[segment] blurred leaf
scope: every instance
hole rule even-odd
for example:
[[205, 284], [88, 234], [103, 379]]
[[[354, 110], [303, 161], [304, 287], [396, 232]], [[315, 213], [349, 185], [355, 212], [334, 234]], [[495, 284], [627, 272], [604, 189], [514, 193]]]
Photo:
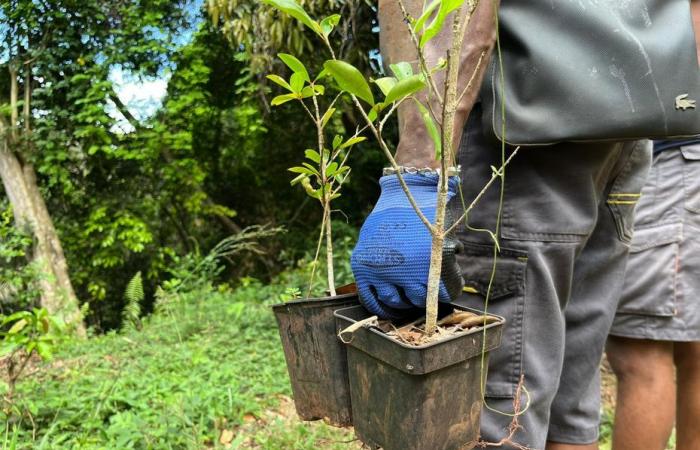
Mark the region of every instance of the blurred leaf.
[[385, 103], [391, 103], [400, 100], [421, 90], [426, 86], [425, 83], [420, 75], [413, 75], [402, 80], [397, 83], [386, 96]]
[[309, 82], [310, 80], [308, 72], [303, 63], [294, 56], [290, 54], [283, 53], [279, 53], [278, 56], [293, 72], [295, 74], [301, 74], [303, 80]]
[[336, 108], [329, 108], [324, 114], [321, 121], [322, 123], [322, 128], [326, 128], [325, 127], [332, 116], [336, 110]]
[[280, 76], [271, 74], [272, 75], [267, 75], [266, 78], [272, 81], [282, 87], [290, 91], [290, 92], [293, 91], [292, 87], [291, 87], [287, 81], [286, 81], [281, 77]]
[[399, 81], [403, 80], [413, 75], [413, 70], [411, 64], [407, 62], [398, 62], [400, 63], [390, 64], [390, 68], [392, 72]]
[[366, 140], [366, 138], [362, 136], [356, 136], [351, 138], [346, 141], [341, 145], [340, 146], [341, 149], [349, 147], [358, 143]]
[[441, 31], [444, 25], [445, 20], [450, 13], [459, 8], [464, 4], [465, 0], [441, 0], [440, 4], [440, 8], [429, 26], [425, 30], [421, 36], [420, 42], [420, 46], [423, 47]]
[[398, 80], [393, 77], [385, 77], [378, 79], [374, 80], [374, 82], [380, 89], [382, 93], [386, 96], [389, 92], [396, 84]]
[[271, 102], [272, 107], [273, 106], [277, 106], [285, 103], [289, 101], [294, 100], [299, 98], [298, 94], [292, 93], [290, 94], [286, 94], [274, 97]]
[[342, 17], [338, 14], [334, 14], [327, 17], [321, 21], [320, 26], [323, 32], [323, 35], [327, 37], [331, 33], [334, 28], [339, 22]]
[[262, 1], [293, 17], [300, 21], [315, 32], [319, 34], [324, 34], [319, 24], [314, 21], [311, 18], [301, 6], [293, 0], [264, 0]]
[[421, 117], [429, 134], [432, 138], [435, 151], [436, 160], [440, 159], [442, 154], [441, 139], [440, 132], [431, 115], [428, 109], [421, 103], [417, 100], [414, 100], [421, 114]]
[[434, 11], [440, 4], [442, 0], [433, 0], [423, 12], [421, 16], [417, 19], [413, 26], [413, 31], [419, 34], [421, 33], [426, 22], [432, 15]]
[[374, 98], [367, 82], [359, 70], [350, 64], [343, 61], [333, 60], [325, 62], [324, 67], [333, 77], [339, 85], [341, 89], [354, 95], [372, 105], [374, 105]]
[[305, 156], [310, 160], [316, 163], [320, 163], [320, 154], [316, 151], [312, 149], [308, 149], [306, 150], [305, 151]]

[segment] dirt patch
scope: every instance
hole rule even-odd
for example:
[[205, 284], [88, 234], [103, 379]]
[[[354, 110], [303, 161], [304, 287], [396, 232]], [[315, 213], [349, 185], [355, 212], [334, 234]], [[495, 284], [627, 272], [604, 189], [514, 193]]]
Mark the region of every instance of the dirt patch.
[[[293, 400], [289, 396], [280, 395], [276, 397], [279, 402], [278, 406], [264, 411], [261, 415], [246, 414], [241, 425], [230, 427], [224, 422], [217, 423], [218, 435], [218, 445], [227, 448], [258, 450], [265, 448], [256, 442], [255, 435], [262, 431], [266, 433], [274, 433], [274, 429], [269, 430], [272, 424], [283, 429], [290, 429], [302, 422], [306, 428], [312, 432], [315, 428], [325, 426], [322, 421], [306, 422], [301, 421], [296, 412]], [[334, 441], [327, 439], [320, 439], [316, 442], [317, 448], [322, 449], [339, 444], [348, 449], [365, 449], [358, 440], [353, 439], [352, 428], [347, 428], [348, 440]]]

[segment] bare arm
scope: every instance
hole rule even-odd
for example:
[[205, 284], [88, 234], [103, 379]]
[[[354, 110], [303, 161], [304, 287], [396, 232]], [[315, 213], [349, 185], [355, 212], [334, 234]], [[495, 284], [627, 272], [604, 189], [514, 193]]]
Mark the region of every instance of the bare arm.
[[[494, 0], [479, 0], [477, 5], [470, 18], [461, 54], [461, 66], [458, 87], [458, 92], [467, 91], [461, 98], [457, 110], [453, 135], [453, 149], [457, 149], [461, 138], [464, 125], [476, 99], [495, 41], [495, 16], [496, 12]], [[438, 168], [439, 163], [435, 158], [432, 140], [425, 128], [419, 111], [413, 102], [405, 102], [398, 110], [400, 136], [396, 154], [397, 163], [405, 166]], [[418, 70], [418, 56], [403, 16], [398, 0], [379, 0], [380, 46], [386, 65], [402, 61], [412, 62], [415, 74]], [[445, 56], [450, 44], [451, 29], [446, 25], [440, 34], [425, 45], [425, 56], [429, 67], [435, 66], [440, 58]], [[424, 0], [402, 0], [408, 12], [414, 19], [421, 15]], [[443, 96], [445, 74], [444, 70], [436, 74], [436, 87]], [[439, 124], [441, 110], [436, 99], [432, 98], [431, 105]], [[427, 98], [427, 92], [423, 92], [421, 100], [425, 102]]]

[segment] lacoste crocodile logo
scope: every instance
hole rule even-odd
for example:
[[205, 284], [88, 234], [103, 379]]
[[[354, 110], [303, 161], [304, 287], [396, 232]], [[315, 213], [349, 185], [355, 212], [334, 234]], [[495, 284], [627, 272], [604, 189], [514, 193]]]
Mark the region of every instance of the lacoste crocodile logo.
[[678, 95], [675, 99], [675, 109], [684, 111], [688, 109], [696, 109], [696, 100], [688, 99], [689, 93]]

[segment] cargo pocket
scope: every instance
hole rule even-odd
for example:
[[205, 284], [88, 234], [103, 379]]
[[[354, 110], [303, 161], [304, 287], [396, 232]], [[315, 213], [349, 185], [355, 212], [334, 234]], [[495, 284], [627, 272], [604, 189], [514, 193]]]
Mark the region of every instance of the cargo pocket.
[[684, 160], [684, 178], [685, 200], [685, 208], [689, 211], [700, 215], [700, 144], [695, 145], [682, 146], [681, 150]]
[[626, 244], [630, 244], [632, 240], [634, 227], [634, 212], [646, 180], [651, 160], [651, 155], [648, 149], [643, 148], [644, 144], [640, 141], [635, 143], [629, 154], [628, 159], [612, 184], [611, 190], [606, 201], [608, 207], [612, 214], [616, 226], [619, 239]]
[[[527, 262], [527, 252], [508, 249], [502, 247], [498, 259], [496, 272], [491, 288], [486, 311], [506, 318], [500, 347], [489, 355], [489, 371], [487, 379], [486, 396], [492, 397], [513, 398], [522, 370], [523, 327], [524, 309], [525, 273]], [[464, 242], [464, 251], [458, 256], [465, 283], [464, 293], [455, 303], [484, 311], [493, 265], [493, 246], [468, 243]]]
[[679, 243], [681, 239], [682, 228], [680, 223], [651, 228], [636, 229], [632, 242], [622, 298], [618, 307], [617, 313], [634, 314], [663, 317], [673, 317], [677, 312], [679, 253]]

